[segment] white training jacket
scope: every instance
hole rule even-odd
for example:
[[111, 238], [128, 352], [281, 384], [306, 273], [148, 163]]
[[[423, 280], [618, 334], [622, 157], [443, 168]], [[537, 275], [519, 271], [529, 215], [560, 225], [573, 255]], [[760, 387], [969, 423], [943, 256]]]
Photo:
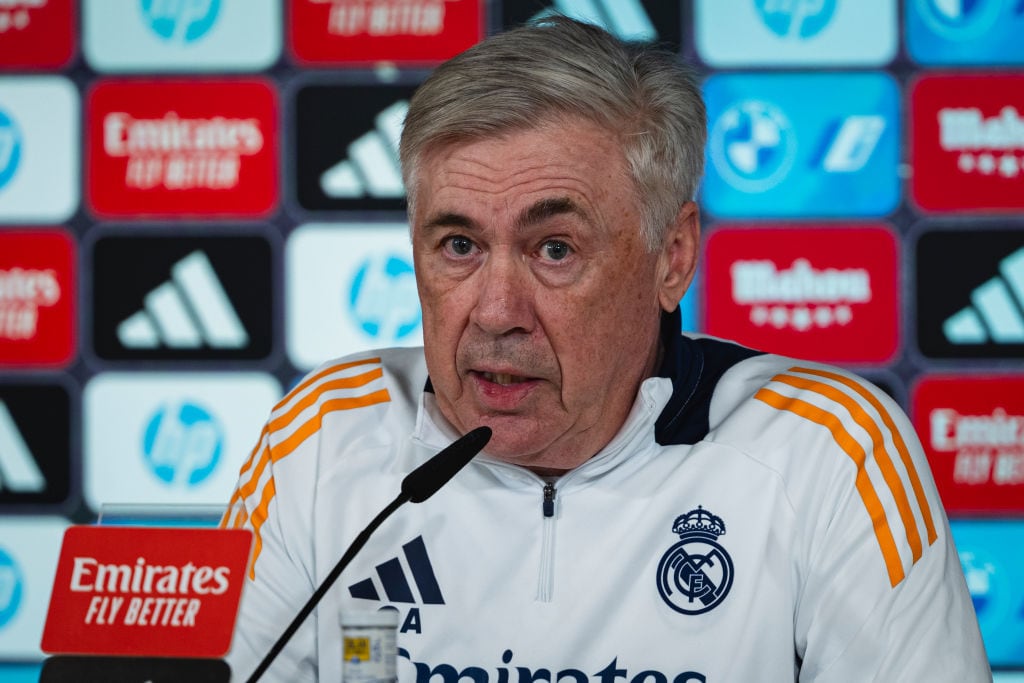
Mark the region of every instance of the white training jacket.
[[[719, 683], [725, 681], [958, 681], [992, 680], [969, 594], [925, 457], [906, 417], [886, 395], [850, 374], [830, 367], [757, 353], [721, 341], [662, 333], [667, 347], [661, 376], [645, 380], [625, 425], [601, 452], [551, 485], [525, 469], [479, 456], [428, 501], [404, 506], [377, 531], [262, 679], [342, 681], [339, 614], [391, 606], [399, 611], [399, 678], [420, 683]], [[238, 681], [249, 674], [364, 526], [397, 495], [402, 477], [459, 436], [438, 412], [420, 349], [395, 349], [338, 360], [311, 374], [276, 407], [242, 475], [224, 524], [254, 529], [254, 552], [229, 661]]]

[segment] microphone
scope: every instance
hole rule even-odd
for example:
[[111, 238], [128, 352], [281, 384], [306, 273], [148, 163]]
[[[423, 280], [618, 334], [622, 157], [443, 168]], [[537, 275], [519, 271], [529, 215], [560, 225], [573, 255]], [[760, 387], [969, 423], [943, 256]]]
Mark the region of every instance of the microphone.
[[403, 479], [399, 495], [380, 512], [355, 539], [335, 566], [301, 609], [247, 680], [247, 683], [255, 683], [265, 672], [305, 619], [313, 610], [350, 562], [380, 525], [401, 506], [407, 502], [421, 503], [433, 495], [473, 458], [479, 453], [490, 439], [492, 432], [489, 427], [481, 426], [467, 433], [411, 472]]
[[413, 504], [424, 502], [445, 484], [475, 456], [489, 441], [493, 430], [483, 425], [467, 433], [406, 476], [401, 485], [401, 490]]

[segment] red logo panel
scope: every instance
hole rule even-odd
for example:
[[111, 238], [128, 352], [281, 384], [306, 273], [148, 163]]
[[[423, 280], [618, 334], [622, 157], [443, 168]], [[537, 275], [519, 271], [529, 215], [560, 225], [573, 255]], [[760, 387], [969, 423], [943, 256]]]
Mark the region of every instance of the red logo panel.
[[290, 44], [296, 61], [314, 64], [365, 64], [377, 62], [390, 62], [398, 64], [439, 63], [467, 49], [483, 38], [482, 3], [478, 0], [290, 0]]
[[1009, 210], [1024, 209], [1024, 74], [986, 74], [932, 76], [921, 78], [912, 88], [910, 100], [912, 121], [911, 156], [913, 171], [911, 187], [913, 198], [920, 207], [928, 211]]
[[248, 530], [177, 528], [98, 527], [77, 526], [65, 531], [41, 646], [48, 653], [221, 658], [229, 649], [247, 564], [252, 534]]
[[949, 512], [1024, 513], [1024, 375], [980, 377], [976, 374], [969, 376], [927, 377], [918, 383], [912, 394], [912, 418], [925, 450], [944, 505]]
[[812, 360], [836, 363], [885, 363], [893, 357], [899, 345], [898, 245], [889, 228], [869, 225], [834, 228], [720, 226], [706, 242], [704, 267], [704, 329], [708, 334], [728, 338], [757, 349]]
[[4, 230], [0, 231], [0, 366], [56, 366], [68, 364], [73, 357], [76, 345], [75, 317], [76, 305], [76, 247], [71, 235], [60, 229]]
[[98, 215], [110, 217], [171, 216], [201, 215], [205, 217], [264, 216], [275, 206], [278, 198], [276, 93], [270, 84], [261, 80], [203, 81], [171, 81], [106, 81], [94, 88], [87, 99], [90, 123], [87, 156], [87, 194], [92, 208]]
[[71, 59], [75, 45], [75, 0], [7, 0], [0, 3], [0, 68], [11, 68], [44, 69], [61, 67]]

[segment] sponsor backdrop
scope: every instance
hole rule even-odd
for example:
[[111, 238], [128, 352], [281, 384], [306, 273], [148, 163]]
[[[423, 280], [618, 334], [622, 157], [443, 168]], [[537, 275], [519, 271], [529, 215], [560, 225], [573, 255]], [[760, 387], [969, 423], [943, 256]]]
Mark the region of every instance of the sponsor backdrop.
[[223, 504], [271, 406], [296, 378], [331, 357], [371, 346], [420, 344], [422, 337], [396, 149], [409, 97], [433, 66], [502, 28], [557, 12], [597, 22], [629, 40], [661, 42], [696, 67], [710, 105], [708, 163], [700, 198], [705, 228], [700, 276], [683, 303], [685, 329], [733, 338], [750, 346], [848, 366], [880, 384], [903, 404], [920, 432], [952, 523], [991, 659], [1000, 668], [1024, 668], [1024, 175], [1024, 2], [1014, 0], [6, 0], [0, 3], [0, 673], [0, 680], [32, 680], [38, 675], [42, 623], [63, 527], [96, 519], [109, 504]]

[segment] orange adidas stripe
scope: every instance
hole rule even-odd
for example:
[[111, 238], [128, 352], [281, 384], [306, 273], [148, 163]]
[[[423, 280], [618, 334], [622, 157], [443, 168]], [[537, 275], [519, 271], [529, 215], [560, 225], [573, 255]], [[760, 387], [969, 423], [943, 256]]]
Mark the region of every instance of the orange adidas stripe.
[[264, 425], [256, 444], [252, 450], [248, 458], [239, 471], [239, 476], [243, 475], [251, 467], [256, 454], [256, 453], [260, 451], [260, 446], [268, 432], [268, 426]]
[[275, 463], [286, 457], [305, 440], [320, 428], [325, 415], [331, 412], [347, 410], [383, 403], [390, 402], [390, 396], [387, 389], [381, 389], [365, 396], [339, 398], [326, 401], [321, 405], [317, 414], [308, 420], [291, 435], [271, 449], [271, 458]]
[[268, 427], [270, 432], [276, 432], [286, 427], [294, 420], [296, 416], [309, 406], [314, 404], [325, 392], [340, 389], [358, 388], [383, 376], [383, 370], [379, 367], [370, 371], [351, 377], [341, 378], [327, 382], [317, 388], [315, 392], [311, 392], [300, 400], [286, 413], [270, 421]]
[[362, 359], [330, 366], [319, 372], [307, 378], [291, 390], [286, 397], [275, 406], [275, 410], [281, 407], [292, 397], [303, 391], [324, 377], [339, 371], [353, 367], [369, 364], [380, 364], [381, 360], [378, 356], [373, 358]]
[[891, 436], [910, 479], [918, 505], [925, 521], [928, 542], [929, 546], [936, 540], [937, 536], [929, 505], [923, 489], [919, 475], [899, 430], [888, 412], [877, 398], [861, 385], [847, 377], [829, 371], [799, 367], [792, 367], [791, 371], [801, 372], [834, 380], [847, 386], [871, 404], [881, 417]]
[[871, 520], [874, 531], [886, 565], [891, 584], [894, 588], [905, 576], [893, 536], [886, 518], [885, 512], [865, 470], [866, 455], [863, 449], [844, 428], [836, 416], [800, 399], [785, 397], [770, 389], [762, 388], [755, 394], [755, 398], [776, 409], [790, 412], [827, 428], [831, 433], [834, 440], [856, 465], [856, 475], [855, 484]]
[[255, 580], [255, 563], [262, 550], [261, 528], [267, 517], [270, 503], [276, 493], [276, 485], [272, 476], [264, 487], [260, 502], [251, 517], [251, 522], [254, 534], [253, 548], [252, 555], [250, 562], [249, 575], [250, 580]]
[[[327, 401], [320, 405], [317, 414], [311, 417], [286, 439], [273, 447], [269, 445], [270, 436], [291, 423], [286, 421], [277, 428], [272, 425], [268, 432], [267, 441], [249, 479], [237, 488], [221, 525], [227, 525], [231, 507], [237, 499], [243, 501], [254, 493], [258, 487], [260, 478], [268, 463], [277, 462], [290, 454], [304, 441], [321, 427], [324, 416], [329, 413], [389, 402], [390, 395], [386, 388], [362, 396], [338, 398]], [[269, 505], [276, 493], [276, 486], [272, 475], [263, 489], [260, 501], [252, 515], [248, 517], [244, 505], [232, 523], [237, 528], [249, 521], [254, 533], [253, 554], [249, 572], [250, 579], [255, 579], [255, 562], [262, 549], [261, 527], [268, 514]], [[368, 375], [375, 375], [357, 385], [364, 384], [382, 375], [379, 369], [351, 379], [358, 380]], [[311, 403], [318, 399], [322, 392], [317, 391], [313, 396]], [[330, 390], [329, 382], [322, 391]]]
[[775, 381], [821, 395], [843, 406], [850, 414], [858, 425], [868, 433], [872, 442], [872, 452], [886, 483], [893, 494], [911, 549], [914, 564], [922, 556], [921, 538], [903, 484], [884, 445], [884, 439], [878, 426], [858, 403], [846, 394], [831, 386], [817, 381], [781, 374], [771, 378]]
[[237, 499], [243, 500], [253, 494], [256, 490], [260, 478], [267, 465], [271, 460], [269, 444], [263, 448], [260, 458], [250, 478], [244, 484], [240, 484], [236, 492]]

